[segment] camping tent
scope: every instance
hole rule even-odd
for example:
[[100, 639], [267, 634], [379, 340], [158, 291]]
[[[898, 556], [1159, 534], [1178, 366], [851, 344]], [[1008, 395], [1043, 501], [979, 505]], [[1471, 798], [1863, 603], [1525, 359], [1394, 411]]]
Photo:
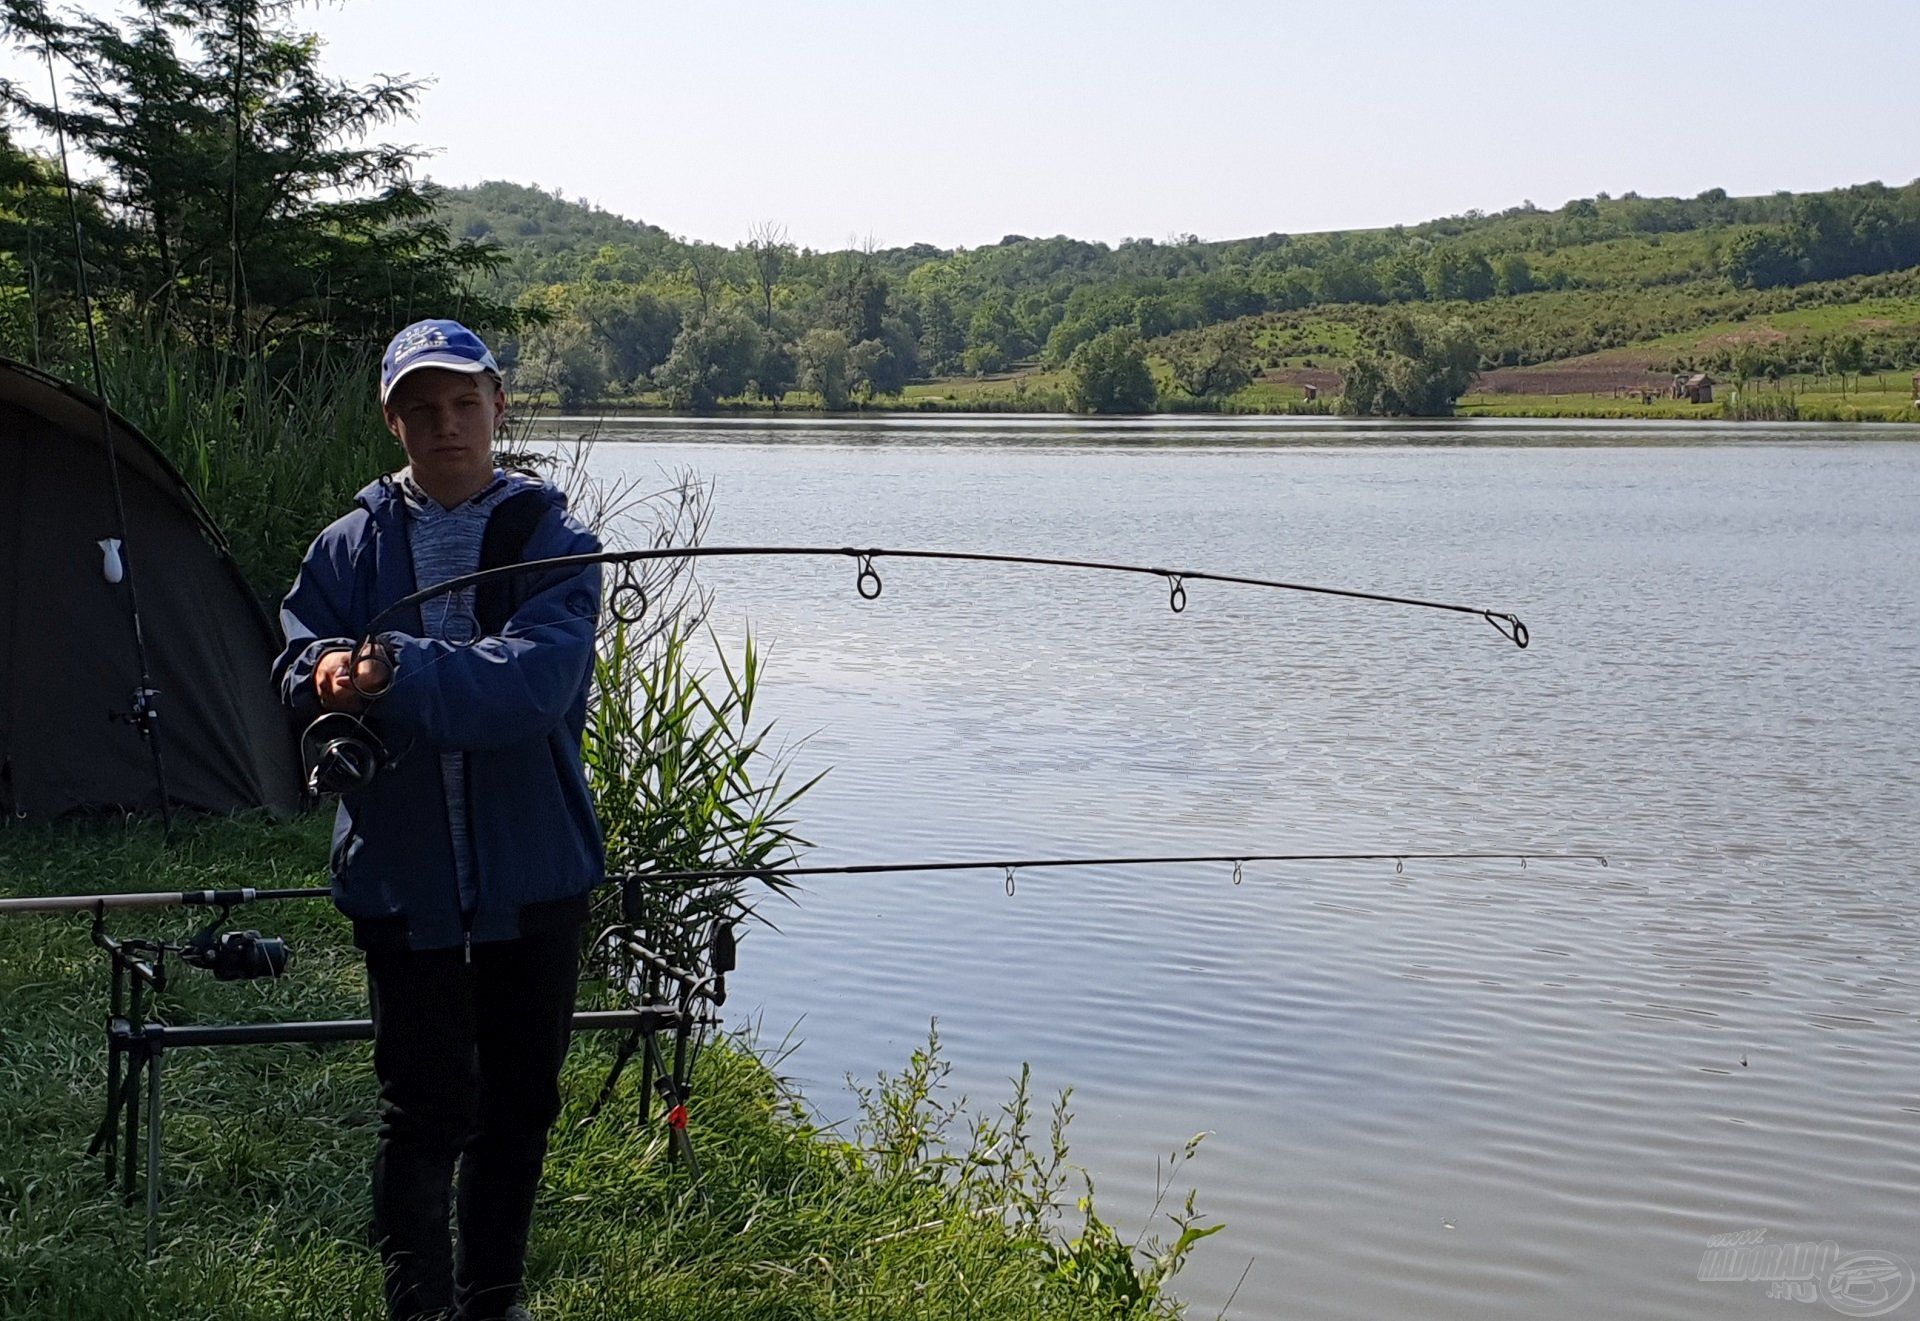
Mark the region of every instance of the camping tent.
[[[141, 685], [128, 592], [137, 585], [168, 796], [173, 805], [207, 810], [290, 809], [299, 802], [297, 744], [268, 674], [278, 642], [273, 628], [230, 557], [224, 539], [187, 483], [154, 446], [117, 415], [110, 428], [128, 526], [119, 528], [98, 401], [44, 373], [0, 357], [0, 808], [10, 816], [44, 818], [87, 808], [154, 809], [159, 803], [154, 764], [146, 741], [129, 718]], [[135, 580], [114, 582], [107, 541], [123, 536]]]

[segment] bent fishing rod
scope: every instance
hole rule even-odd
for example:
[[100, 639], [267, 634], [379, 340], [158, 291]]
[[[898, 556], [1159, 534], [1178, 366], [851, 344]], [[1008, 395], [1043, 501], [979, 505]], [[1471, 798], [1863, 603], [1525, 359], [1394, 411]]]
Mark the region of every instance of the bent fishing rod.
[[[645, 871], [610, 874], [612, 882], [673, 883], [716, 880], [784, 880], [791, 878], [972, 871], [1016, 872], [1051, 869], [1169, 865], [1232, 864], [1239, 884], [1242, 864], [1261, 862], [1298, 863], [1395, 862], [1397, 872], [1404, 863], [1427, 861], [1517, 861], [1524, 867], [1530, 862], [1595, 862], [1608, 867], [1608, 856], [1597, 852], [1523, 851], [1418, 851], [1258, 853], [1253, 852], [1177, 855], [967, 859], [801, 866], [781, 864], [763, 867]], [[0, 899], [0, 914], [186, 906], [233, 908], [244, 904], [326, 898], [332, 892], [324, 886], [311, 888], [203, 890]]]
[[[1391, 594], [1200, 570], [1166, 568], [1139, 564], [987, 552], [842, 546], [687, 546], [605, 551], [532, 560], [460, 575], [403, 596], [377, 613], [366, 626], [357, 654], [370, 649], [377, 634], [403, 612], [440, 597], [505, 578], [600, 564], [624, 568], [651, 561], [759, 557], [834, 557], [855, 560], [857, 591], [864, 600], [875, 600], [882, 594], [884, 584], [875, 562], [883, 558], [1088, 570], [1160, 577], [1168, 585], [1170, 610], [1179, 614], [1187, 608], [1189, 582], [1216, 582], [1449, 612], [1481, 618], [1520, 649], [1529, 646], [1530, 631], [1516, 614], [1483, 607]], [[643, 619], [651, 605], [643, 583], [626, 572], [606, 596], [607, 611], [618, 621], [631, 625]], [[360, 695], [371, 698], [378, 693], [370, 687]]]
[[[367, 703], [376, 702], [407, 676], [395, 669], [378, 638], [384, 627], [427, 602], [508, 578], [600, 565], [618, 567], [622, 574], [605, 596], [607, 613], [624, 626], [641, 623], [651, 606], [647, 590], [632, 566], [657, 561], [758, 557], [849, 558], [856, 563], [856, 590], [863, 600], [879, 599], [885, 586], [874, 561], [885, 558], [1047, 568], [1145, 575], [1166, 581], [1169, 607], [1177, 615], [1188, 607], [1188, 582], [1217, 582], [1480, 617], [1521, 650], [1529, 645], [1530, 633], [1517, 614], [1488, 608], [1414, 597], [1233, 574], [1126, 563], [988, 552], [843, 546], [654, 546], [540, 558], [458, 575], [401, 597], [374, 614], [350, 649], [345, 679], [355, 694]], [[388, 750], [358, 713], [334, 710], [317, 717], [302, 735], [302, 760], [310, 792], [344, 792], [367, 787], [391, 758]], [[476, 619], [449, 651], [427, 662], [428, 669], [481, 639]], [[373, 672], [363, 676], [363, 661], [388, 662], [366, 667]]]

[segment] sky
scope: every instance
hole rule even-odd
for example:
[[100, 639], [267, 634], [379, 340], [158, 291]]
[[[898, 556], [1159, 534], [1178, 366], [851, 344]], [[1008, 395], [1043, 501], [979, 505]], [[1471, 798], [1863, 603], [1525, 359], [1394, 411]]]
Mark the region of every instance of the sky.
[[1348, 0], [1340, 4], [1046, 0], [939, 5], [910, 0], [470, 0], [464, 4], [350, 0], [296, 11], [326, 42], [325, 68], [346, 77], [404, 74], [426, 79], [415, 118], [385, 135], [435, 149], [424, 172], [447, 184], [503, 179], [542, 186], [686, 236], [731, 243], [771, 220], [806, 247], [991, 244], [1007, 234], [1208, 239], [1402, 223], [1531, 201], [1546, 208], [1594, 192], [1692, 195], [1713, 186], [1741, 194], [1920, 178], [1920, 0], [1713, 3], [1564, 0]]

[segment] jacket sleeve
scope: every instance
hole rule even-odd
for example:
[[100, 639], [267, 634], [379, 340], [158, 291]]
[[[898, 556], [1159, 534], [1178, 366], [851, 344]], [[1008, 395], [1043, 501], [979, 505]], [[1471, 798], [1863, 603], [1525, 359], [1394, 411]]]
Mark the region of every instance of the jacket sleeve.
[[327, 529], [311, 546], [280, 611], [280, 624], [287, 643], [275, 662], [273, 672], [283, 703], [303, 719], [313, 719], [321, 710], [313, 681], [314, 670], [321, 657], [332, 651], [351, 650], [355, 643], [348, 623], [353, 580], [345, 536], [336, 527]]
[[392, 632], [380, 635], [396, 659], [394, 683], [375, 707], [382, 731], [413, 736], [443, 751], [476, 750], [506, 746], [544, 735], [559, 726], [585, 685], [593, 666], [601, 584], [601, 567], [593, 563], [547, 580], [519, 607], [498, 634], [464, 646]]

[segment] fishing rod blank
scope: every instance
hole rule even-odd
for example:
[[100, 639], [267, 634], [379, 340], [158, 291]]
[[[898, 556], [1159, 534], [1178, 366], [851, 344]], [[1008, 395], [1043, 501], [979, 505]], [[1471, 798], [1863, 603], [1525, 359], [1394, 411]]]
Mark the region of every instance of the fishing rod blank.
[[780, 880], [803, 877], [974, 871], [1004, 871], [1008, 893], [1012, 894], [1015, 875], [1018, 871], [1085, 867], [1199, 864], [1232, 864], [1235, 885], [1243, 879], [1242, 865], [1251, 862], [1309, 863], [1314, 862], [1395, 862], [1396, 873], [1402, 872], [1405, 863], [1423, 861], [1519, 861], [1524, 868], [1529, 861], [1587, 861], [1609, 866], [1606, 854], [1573, 852], [1415, 852], [1353, 853], [1250, 853], [1191, 855], [959, 860], [814, 866], [779, 866], [760, 868], [726, 868], [630, 873], [612, 878], [619, 881], [670, 883], [709, 880]]
[[[1256, 862], [1396, 862], [1396, 871], [1407, 861], [1519, 861], [1523, 867], [1530, 861], [1586, 861], [1609, 865], [1605, 854], [1576, 852], [1415, 852], [1355, 853], [1232, 853], [1224, 854], [958, 860], [632, 872], [609, 876], [609, 880], [665, 883], [708, 880], [760, 879], [972, 871], [1017, 871], [1092, 867], [1233, 863], [1238, 884], [1241, 864]], [[253, 888], [13, 898], [0, 899], [0, 913], [84, 911], [181, 906], [230, 908], [252, 903], [328, 898], [332, 892], [326, 887], [260, 890]]]
[[[1530, 632], [1516, 614], [1479, 607], [1419, 598], [1238, 575], [1111, 562], [995, 553], [868, 547], [771, 546], [656, 547], [555, 557], [471, 572], [413, 592], [377, 613], [363, 632], [368, 641], [401, 612], [441, 596], [504, 577], [599, 564], [626, 566], [654, 560], [753, 557], [847, 557], [857, 562], [856, 589], [864, 600], [878, 599], [884, 586], [874, 560], [884, 558], [1033, 566], [1136, 574], [1163, 578], [1169, 587], [1169, 606], [1176, 614], [1186, 610], [1188, 582], [1218, 582], [1451, 612], [1482, 618], [1520, 649], [1529, 646]], [[607, 610], [622, 623], [638, 623], [650, 606], [643, 585], [625, 574], [607, 596]]]
[[0, 899], [0, 913], [59, 912], [73, 911], [96, 912], [118, 909], [184, 906], [232, 908], [250, 903], [325, 898], [332, 892], [326, 887], [263, 890], [251, 889], [105, 894], [86, 896], [54, 896]]
[[86, 266], [84, 235], [77, 194], [71, 175], [50, 33], [44, 51], [50, 86], [50, 101], [63, 183], [75, 245], [76, 290], [81, 306], [95, 394], [98, 401], [101, 439], [106, 452], [118, 538], [122, 577], [125, 585], [138, 685], [134, 691], [129, 712], [125, 717], [149, 749], [164, 834], [171, 832], [171, 805], [162, 753], [158, 711], [133, 564], [134, 560], [121, 477]]

